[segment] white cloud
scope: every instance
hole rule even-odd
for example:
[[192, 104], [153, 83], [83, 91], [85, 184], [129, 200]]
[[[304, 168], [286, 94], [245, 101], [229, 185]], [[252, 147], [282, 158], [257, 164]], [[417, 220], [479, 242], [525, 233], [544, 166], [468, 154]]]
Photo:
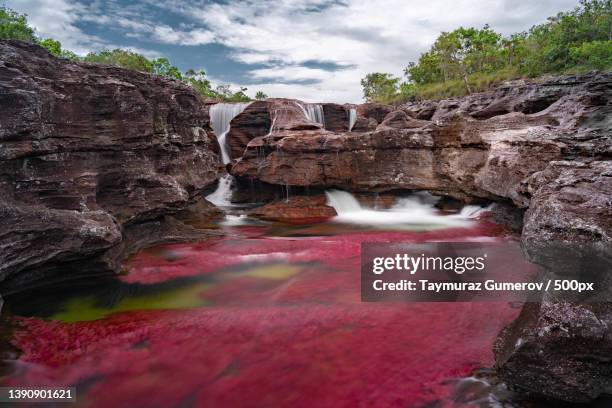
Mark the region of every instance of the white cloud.
[[[361, 100], [360, 79], [368, 72], [381, 71], [400, 76], [407, 63], [416, 60], [421, 52], [425, 51], [441, 31], [449, 31], [461, 25], [478, 27], [488, 24], [505, 34], [525, 30], [563, 9], [571, 8], [576, 4], [576, 0], [543, 0], [535, 2], [530, 0], [456, 0], [451, 3], [445, 0], [414, 1], [396, 0], [352, 0], [344, 2], [320, 1], [307, 2], [290, 0], [269, 2], [251, 0], [218, 4], [183, 5], [173, 8], [174, 12], [183, 13], [215, 33], [216, 41], [235, 50], [230, 56], [242, 63], [267, 63], [271, 67], [254, 69], [250, 75], [255, 79], [284, 79], [284, 83], [273, 82], [261, 85], [244, 85], [264, 89], [269, 94], [275, 96], [298, 96], [325, 101], [357, 102]], [[312, 61], [329, 62], [339, 65], [348, 65], [354, 68], [335, 71], [307, 68], [299, 65]], [[319, 80], [316, 86], [291, 83], [291, 81]]]
[[[185, 45], [221, 44], [232, 49], [226, 56], [238, 63], [260, 65], [243, 76], [253, 79], [242, 84], [250, 89], [262, 89], [271, 96], [296, 97], [311, 100], [346, 102], [359, 102], [361, 97], [360, 79], [369, 72], [381, 71], [400, 76], [407, 63], [416, 60], [421, 52], [425, 51], [441, 31], [448, 31], [462, 25], [480, 27], [487, 23], [504, 34], [525, 30], [562, 10], [575, 7], [577, 0], [430, 0], [346, 0], [342, 1], [322, 0], [248, 0], [217, 3], [207, 1], [159, 2], [155, 0], [139, 0], [127, 3], [115, 0], [104, 2], [94, 1], [86, 6], [73, 0], [9, 0], [8, 7], [28, 12], [30, 20], [41, 35], [57, 38], [68, 48], [80, 52], [98, 48], [105, 44], [102, 39], [83, 33], [76, 22], [87, 22], [121, 28], [126, 37], [166, 44]], [[151, 20], [153, 14], [146, 12], [154, 7], [182, 17], [183, 21], [176, 24]], [[337, 70], [328, 70], [321, 63], [344, 67]], [[306, 86], [305, 81], [317, 82]], [[204, 64], [207, 56], [202, 55]]]
[[104, 41], [97, 37], [86, 34], [76, 26], [80, 14], [83, 10], [82, 6], [69, 0], [8, 0], [7, 7], [14, 9], [20, 12], [26, 12], [28, 16], [28, 21], [36, 30], [36, 34], [45, 38], [49, 37], [60, 41], [63, 47], [79, 54], [83, 54], [102, 45]]
[[196, 45], [209, 44], [214, 40], [215, 36], [211, 31], [200, 29], [196, 29], [189, 31], [184, 31], [176, 30], [169, 26], [165, 25], [156, 25], [150, 30], [142, 30], [148, 32], [152, 40], [156, 40], [163, 43], [181, 45]]

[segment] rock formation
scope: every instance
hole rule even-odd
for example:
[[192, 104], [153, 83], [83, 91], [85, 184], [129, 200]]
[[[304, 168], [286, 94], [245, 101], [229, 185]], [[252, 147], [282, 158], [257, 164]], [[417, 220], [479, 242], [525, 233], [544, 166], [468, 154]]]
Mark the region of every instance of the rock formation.
[[41, 47], [16, 41], [0, 41], [0, 216], [3, 232], [0, 238], [0, 284], [5, 291], [53, 278], [68, 279], [78, 273], [98, 273], [117, 269], [119, 260], [129, 251], [159, 239], [184, 237], [196, 232], [182, 221], [190, 217], [184, 212], [195, 204], [205, 217], [215, 210], [197, 200], [199, 193], [216, 180], [220, 168], [218, 143], [210, 127], [207, 108], [196, 92], [178, 81], [113, 67], [77, 63], [54, 57]]
[[[231, 171], [238, 178], [291, 187], [338, 188], [354, 191], [426, 190], [436, 194], [465, 200], [483, 199], [498, 202], [501, 208], [523, 211], [522, 239], [526, 253], [532, 261], [541, 265], [546, 276], [574, 277], [588, 266], [605, 290], [612, 287], [607, 274], [612, 268], [612, 133], [612, 73], [593, 73], [552, 78], [540, 83], [513, 81], [491, 92], [446, 100], [410, 103], [396, 108], [362, 105], [357, 108], [358, 117], [352, 132], [333, 132], [328, 129], [308, 127], [304, 116], [293, 115], [290, 126], [276, 127], [266, 135], [252, 138]], [[589, 402], [612, 387], [612, 365], [607, 357], [611, 350], [612, 309], [605, 293], [598, 304], [584, 304], [582, 299], [545, 297], [538, 303], [528, 305], [520, 318], [500, 336], [496, 349], [500, 375], [508, 384], [522, 391], [573, 402]]]

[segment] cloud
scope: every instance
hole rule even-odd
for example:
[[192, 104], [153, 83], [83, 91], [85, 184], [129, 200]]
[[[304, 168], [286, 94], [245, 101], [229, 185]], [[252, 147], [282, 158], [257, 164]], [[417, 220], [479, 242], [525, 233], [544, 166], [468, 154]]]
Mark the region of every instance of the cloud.
[[[249, 0], [223, 3], [168, 5], [173, 12], [180, 13], [215, 33], [215, 41], [233, 49], [230, 57], [241, 63], [254, 64], [268, 64], [268, 68], [255, 68], [250, 73], [251, 78], [260, 80], [267, 78], [277, 80], [266, 85], [269, 95], [286, 96], [293, 89], [297, 95], [315, 91], [321, 100], [358, 102], [361, 98], [360, 79], [369, 72], [382, 71], [401, 76], [404, 67], [427, 49], [441, 31], [449, 31], [462, 25], [479, 27], [488, 24], [505, 34], [525, 30], [563, 9], [570, 8], [576, 4], [575, 0], [544, 0], [536, 2], [529, 0], [455, 0], [451, 7], [446, 0], [413, 1], [397, 0], [381, 0], [373, 2], [367, 0], [335, 1], [276, 1], [272, 2]], [[306, 68], [302, 65], [309, 61], [316, 61], [351, 66], [355, 68], [336, 71]], [[318, 80], [316, 87], [291, 82], [309, 81]], [[284, 79], [284, 85], [277, 82]]]
[[188, 31], [182, 31], [176, 30], [169, 26], [165, 25], [157, 25], [147, 32], [151, 37], [152, 40], [157, 40], [163, 43], [181, 45], [197, 45], [208, 44], [214, 41], [215, 35], [213, 32], [203, 29], [196, 29]]
[[[562, 10], [575, 7], [577, 0], [430, 0], [426, 1], [408, 0], [301, 0], [239, 0], [218, 2], [197, 0], [177, 2], [159, 2], [155, 0], [94, 0], [86, 4], [71, 0], [21, 0], [13, 6], [10, 0], [8, 6], [30, 14], [30, 20], [41, 35], [57, 38], [68, 48], [80, 52], [98, 48], [113, 42], [91, 34], [85, 25], [101, 27], [142, 43], [144, 49], [169, 44], [177, 46], [172, 52], [193, 53], [193, 48], [179, 48], [217, 44], [229, 49], [215, 65], [229, 67], [223, 77], [235, 78], [240, 85], [263, 90], [271, 96], [293, 96], [313, 100], [345, 102], [359, 102], [361, 98], [360, 79], [370, 72], [388, 72], [400, 77], [408, 62], [416, 60], [430, 45], [441, 31], [449, 31], [462, 25], [480, 27], [487, 23], [504, 34], [525, 30]], [[205, 49], [199, 49], [205, 62]]]
[[95, 36], [86, 34], [76, 26], [80, 14], [84, 9], [80, 4], [67, 0], [8, 0], [7, 7], [23, 12], [27, 13], [29, 22], [36, 30], [36, 34], [42, 37], [46, 38], [50, 37], [60, 41], [64, 47], [80, 54], [84, 54], [94, 48], [100, 47], [105, 41]]

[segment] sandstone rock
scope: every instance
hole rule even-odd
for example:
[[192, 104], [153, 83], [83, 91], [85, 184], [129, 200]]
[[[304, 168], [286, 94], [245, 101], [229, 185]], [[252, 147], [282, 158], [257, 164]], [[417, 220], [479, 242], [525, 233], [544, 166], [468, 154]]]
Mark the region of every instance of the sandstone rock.
[[269, 133], [271, 125], [270, 103], [266, 101], [255, 101], [248, 106], [243, 112], [235, 117], [231, 122], [230, 129], [226, 138], [229, 148], [231, 158], [236, 159], [241, 157], [248, 143], [254, 138], [263, 136]]
[[352, 129], [352, 132], [367, 132], [375, 130], [378, 125], [382, 123], [386, 116], [394, 110], [393, 106], [374, 103], [365, 103], [367, 104], [357, 105], [356, 112], [357, 115], [355, 123]]
[[[300, 130], [286, 126], [266, 136], [255, 138], [247, 146], [241, 159], [231, 170], [234, 175], [273, 184], [294, 186], [337, 187], [355, 191], [386, 191], [400, 189], [421, 189], [462, 199], [473, 197], [494, 200], [519, 200], [517, 190], [524, 179], [542, 170], [552, 161], [595, 154], [604, 157], [609, 154], [611, 135], [605, 131], [608, 121], [610, 90], [604, 84], [612, 84], [612, 73], [592, 73], [553, 79], [545, 83], [502, 87], [494, 92], [436, 102], [408, 104], [393, 112], [384, 105], [365, 104], [359, 106], [356, 126], [352, 133], [339, 133], [321, 129]], [[369, 131], [361, 132], [359, 122], [369, 118], [373, 123], [365, 125]], [[431, 115], [434, 121], [421, 119]]]
[[344, 132], [348, 132], [349, 128], [349, 120], [348, 111], [346, 107], [342, 105], [329, 103], [322, 104], [323, 111], [325, 120], [325, 129], [330, 131], [339, 133]]
[[612, 340], [610, 336], [610, 326], [612, 322], [612, 316], [609, 311], [609, 304], [592, 304], [578, 305], [545, 297], [541, 303], [530, 303], [525, 306], [518, 319], [502, 331], [495, 345], [496, 359], [502, 379], [520, 391], [537, 396], [578, 403], [587, 403], [609, 391], [612, 381], [612, 368], [609, 357], [612, 352]]
[[196, 199], [199, 194], [216, 180], [220, 167], [218, 142], [210, 127], [207, 106], [193, 89], [175, 80], [107, 66], [83, 64], [54, 57], [41, 47], [17, 41], [0, 41], [0, 208], [4, 233], [0, 238], [0, 285], [4, 288], [29, 285], [47, 279], [51, 273], [64, 280], [78, 273], [97, 273], [116, 270], [117, 260], [126, 254], [113, 249], [132, 246], [127, 240], [130, 228], [148, 221], [157, 223], [161, 217], [182, 210]]
[[386, 116], [391, 112], [395, 110], [393, 106], [375, 103], [365, 103], [357, 106], [357, 117], [362, 117], [375, 119], [378, 124], [382, 123]]
[[318, 195], [316, 196], [298, 196], [292, 197], [287, 200], [276, 201], [257, 208], [251, 211], [250, 215], [264, 220], [281, 222], [294, 224], [305, 223], [311, 223], [324, 221], [336, 215], [335, 210], [326, 204], [326, 199], [325, 195]]

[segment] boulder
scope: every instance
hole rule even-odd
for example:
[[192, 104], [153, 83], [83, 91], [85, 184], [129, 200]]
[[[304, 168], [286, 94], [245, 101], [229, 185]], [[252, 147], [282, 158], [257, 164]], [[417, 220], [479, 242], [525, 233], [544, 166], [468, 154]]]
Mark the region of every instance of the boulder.
[[274, 221], [292, 224], [312, 223], [325, 221], [336, 215], [336, 211], [331, 207], [326, 204], [326, 199], [325, 195], [319, 195], [315, 196], [297, 196], [284, 200], [275, 201], [252, 210], [249, 214], [254, 217], [269, 221]]

